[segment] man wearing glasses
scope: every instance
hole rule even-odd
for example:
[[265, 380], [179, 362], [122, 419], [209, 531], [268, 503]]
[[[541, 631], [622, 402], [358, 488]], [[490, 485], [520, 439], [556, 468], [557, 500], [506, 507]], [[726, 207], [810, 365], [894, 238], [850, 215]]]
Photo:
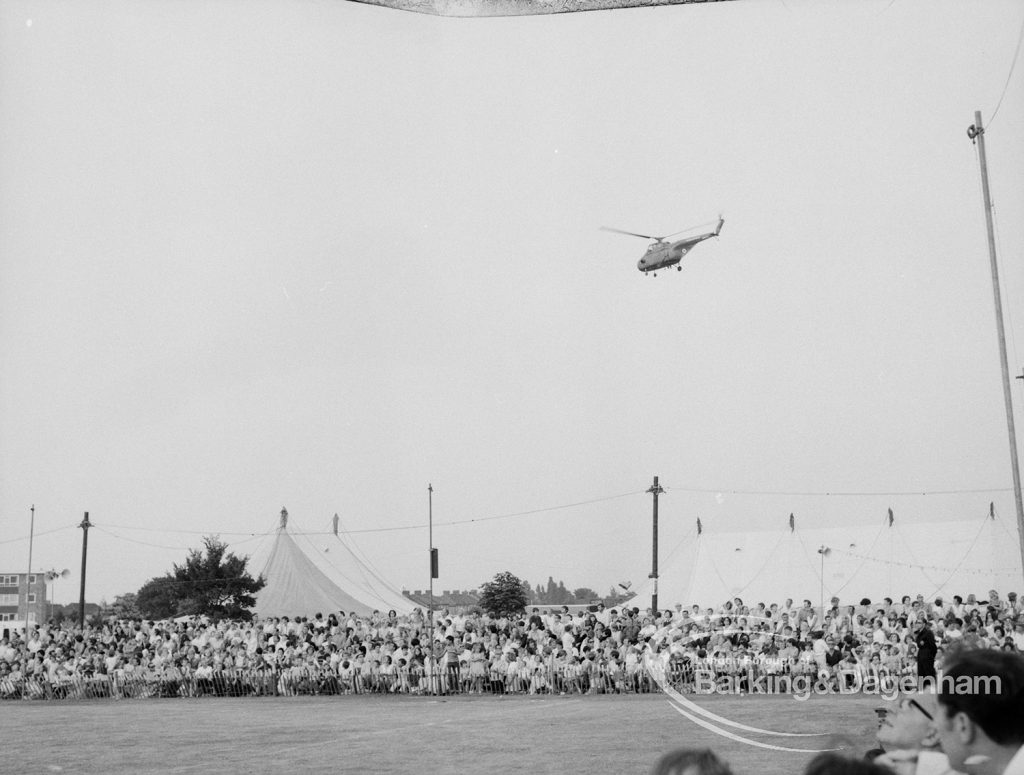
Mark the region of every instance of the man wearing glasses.
[[919, 693], [899, 700], [894, 708], [890, 709], [881, 722], [876, 736], [883, 753], [873, 760], [887, 766], [900, 775], [952, 775], [958, 771], [951, 768], [949, 761], [939, 746], [939, 737], [933, 723], [936, 709], [936, 696], [931, 693]]

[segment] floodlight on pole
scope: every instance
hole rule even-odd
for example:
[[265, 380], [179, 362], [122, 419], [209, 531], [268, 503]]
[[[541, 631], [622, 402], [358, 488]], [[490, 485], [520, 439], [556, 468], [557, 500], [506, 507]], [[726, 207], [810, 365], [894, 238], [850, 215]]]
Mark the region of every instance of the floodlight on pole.
[[49, 570], [45, 574], [46, 581], [50, 584], [49, 609], [49, 618], [53, 619], [53, 608], [55, 604], [55, 581], [59, 578], [66, 578], [70, 576], [70, 570], [66, 568], [61, 571], [54, 569]]
[[817, 551], [821, 556], [820, 587], [820, 595], [821, 615], [823, 620], [825, 614], [824, 607], [824, 565], [825, 557], [831, 553], [831, 549], [823, 544]]
[[28, 558], [28, 571], [25, 578], [26, 583], [25, 602], [25, 621], [24, 634], [26, 642], [28, 638], [29, 620], [29, 599], [31, 587], [30, 585], [32, 570], [32, 559], [34, 532], [34, 514], [35, 508], [33, 503], [30, 509], [30, 536]]

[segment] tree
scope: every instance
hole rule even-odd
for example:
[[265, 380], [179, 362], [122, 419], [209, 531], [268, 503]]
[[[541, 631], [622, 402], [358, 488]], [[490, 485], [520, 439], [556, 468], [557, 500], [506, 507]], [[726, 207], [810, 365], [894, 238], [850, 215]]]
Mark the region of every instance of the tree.
[[578, 588], [573, 591], [573, 596], [577, 603], [591, 603], [600, 598], [600, 596], [593, 590], [584, 586], [583, 588]]
[[571, 593], [565, 586], [564, 581], [560, 580], [557, 587], [556, 598], [551, 602], [558, 604], [565, 604], [571, 602]]
[[104, 607], [104, 611], [117, 619], [140, 619], [142, 615], [138, 606], [138, 597], [137, 593], [127, 593], [116, 596], [112, 604], [108, 607]]
[[553, 577], [549, 576], [543, 600], [546, 603], [554, 603], [558, 592], [558, 586], [554, 580]]
[[227, 545], [214, 536], [206, 536], [204, 540], [205, 552], [197, 549], [191, 550], [184, 564], [173, 566], [172, 572], [150, 580], [138, 591], [137, 602], [140, 612], [148, 618], [166, 618], [183, 615], [205, 615], [215, 620], [226, 618], [248, 620], [253, 615], [249, 609], [255, 604], [255, 595], [266, 583], [262, 577], [254, 579], [246, 569], [248, 557], [239, 557], [227, 551]]
[[530, 592], [529, 584], [521, 580], [509, 571], [495, 574], [493, 581], [483, 583], [480, 588], [481, 594], [478, 604], [491, 616], [512, 616], [523, 613], [529, 600]]
[[553, 577], [549, 577], [546, 587], [537, 597], [537, 602], [550, 605], [558, 605], [567, 604], [572, 602], [572, 593], [565, 586], [564, 581], [555, 582]]
[[175, 580], [171, 574], [166, 574], [162, 577], [157, 577], [149, 580], [140, 588], [136, 596], [136, 604], [141, 616], [148, 619], [167, 619], [178, 615], [177, 601], [174, 594]]

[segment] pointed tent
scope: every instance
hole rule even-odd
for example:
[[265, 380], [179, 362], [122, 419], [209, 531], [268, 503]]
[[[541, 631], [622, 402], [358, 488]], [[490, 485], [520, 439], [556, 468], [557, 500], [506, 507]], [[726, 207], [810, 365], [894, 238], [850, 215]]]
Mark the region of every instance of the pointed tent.
[[302, 533], [298, 537], [306, 547], [302, 547], [287, 527], [287, 512], [282, 510], [281, 523], [261, 570], [266, 584], [256, 597], [254, 612], [261, 617], [278, 616], [311, 617], [318, 613], [327, 614], [340, 611], [368, 616], [375, 610], [386, 612], [393, 609], [400, 614], [410, 613], [417, 605], [391, 586], [358, 557], [335, 533], [320, 550]]

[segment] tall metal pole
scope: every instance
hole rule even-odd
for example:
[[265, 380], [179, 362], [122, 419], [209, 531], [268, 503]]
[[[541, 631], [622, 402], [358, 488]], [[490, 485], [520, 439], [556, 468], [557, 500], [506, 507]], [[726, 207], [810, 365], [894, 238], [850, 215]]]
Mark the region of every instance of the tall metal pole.
[[820, 615], [823, 622], [825, 613], [824, 608], [824, 563], [826, 551], [826, 548], [823, 544], [818, 551], [821, 557], [820, 585], [819, 589]]
[[968, 128], [967, 133], [970, 139], [977, 144], [981, 174], [990, 261], [993, 284], [995, 311], [1000, 354], [1005, 408], [1010, 448], [1011, 463], [1022, 568], [1022, 575], [1024, 575], [1024, 501], [1022, 497], [1021, 482], [1017, 448], [1007, 354], [995, 242], [984, 138], [984, 131], [980, 111], [975, 111], [975, 124]]
[[83, 529], [82, 559], [79, 608], [79, 628], [84, 627], [85, 609], [86, 567], [87, 562], [87, 542], [88, 530], [91, 525], [88, 512], [85, 512], [83, 522], [78, 526]]
[[653, 540], [652, 563], [652, 571], [649, 577], [653, 580], [653, 589], [651, 606], [654, 614], [656, 615], [658, 611], [658, 495], [665, 491], [658, 485], [658, 476], [653, 476], [653, 486], [646, 491], [653, 494]]
[[24, 631], [26, 643], [28, 638], [29, 622], [29, 601], [32, 560], [34, 533], [34, 503], [30, 509], [31, 516], [30, 521], [30, 538], [28, 558], [28, 571], [26, 575], [25, 610], [25, 627]]
[[436, 672], [436, 661], [434, 651], [434, 621], [433, 582], [436, 570], [436, 558], [432, 538], [432, 484], [428, 483], [428, 527], [429, 561], [430, 580], [429, 585], [428, 630], [428, 643], [427, 654], [430, 660], [429, 668], [431, 672], [430, 683], [430, 690], [434, 690], [433, 683]]

